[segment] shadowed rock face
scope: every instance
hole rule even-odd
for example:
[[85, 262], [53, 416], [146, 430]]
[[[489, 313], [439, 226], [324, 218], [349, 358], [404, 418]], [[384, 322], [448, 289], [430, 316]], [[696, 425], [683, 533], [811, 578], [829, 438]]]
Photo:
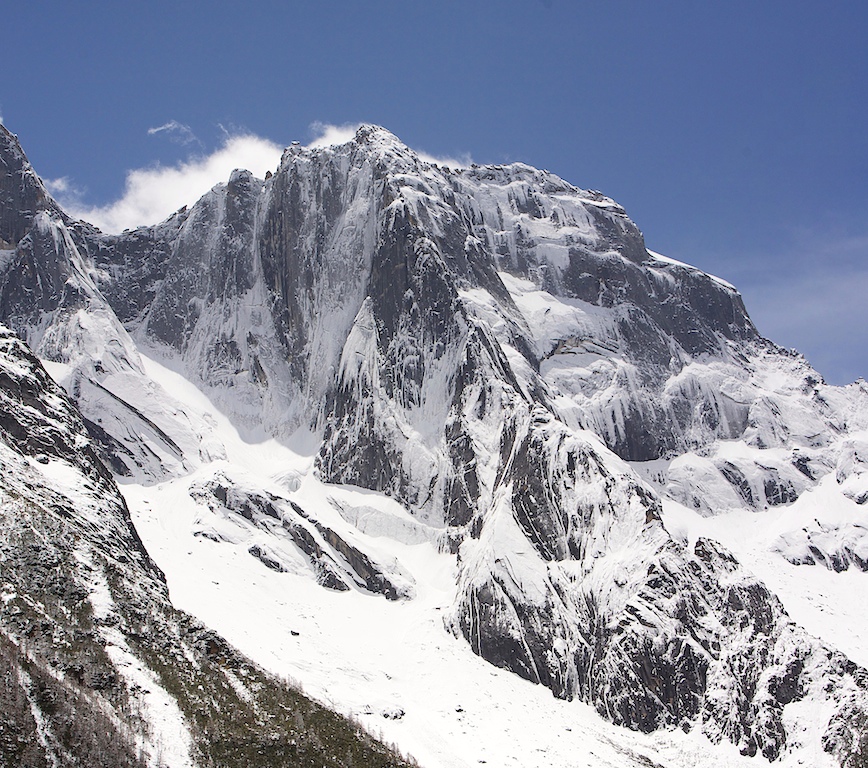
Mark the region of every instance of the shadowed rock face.
[[[22, 224], [0, 294], [0, 310], [21, 334], [50, 339], [74, 311], [111, 313], [107, 346], [141, 340], [169, 347], [238, 425], [264, 424], [280, 439], [299, 426], [312, 427], [321, 440], [314, 464], [322, 480], [386, 492], [434, 527], [444, 528], [459, 562], [458, 597], [446, 624], [484, 658], [569, 698], [580, 698], [614, 721], [636, 729], [699, 725], [711, 738], [732, 740], [746, 754], [781, 755], [787, 748], [784, 707], [808, 695], [828, 704], [827, 752], [855, 754], [866, 712], [865, 673], [794, 628], [777, 599], [713, 542], [701, 540], [691, 549], [672, 540], [662, 523], [660, 498], [621, 460], [646, 461], [697, 451], [667, 477], [673, 497], [713, 515], [706, 490], [752, 508], [789, 503], [833, 465], [815, 436], [844, 432], [843, 417], [822, 395], [808, 368], [758, 336], [736, 291], [715, 278], [647, 252], [640, 231], [613, 201], [521, 164], [454, 170], [427, 164], [383, 129], [366, 126], [346, 145], [322, 149], [288, 148], [276, 173], [263, 182], [242, 171], [162, 224], [111, 237], [46, 212]], [[301, 552], [321, 585], [338, 590], [354, 585], [392, 598], [412, 596], [395, 575], [292, 503], [220, 481], [196, 491], [213, 513], [237, 515], [253, 526], [274, 526]], [[774, 446], [778, 453], [755, 460], [716, 455], [718, 441], [739, 439], [757, 452]], [[105, 426], [101, 443], [120, 460], [139, 449], [128, 434]], [[791, 400], [763, 388], [759, 379], [769, 361], [786, 371]], [[247, 550], [268, 568], [285, 569], [279, 555], [258, 544]], [[861, 463], [853, 457], [841, 481], [859, 499]], [[868, 393], [832, 397], [856, 413]], [[164, 431], [162, 442], [187, 461], [184, 445]]]
[[0, 291], [0, 309], [7, 321], [15, 321], [19, 327], [38, 324], [40, 318], [61, 306], [78, 305], [81, 299], [78, 288], [70, 278], [73, 274], [72, 262], [67, 258], [58, 258], [58, 251], [62, 251], [64, 243], [58, 243], [58, 236], [63, 237], [64, 231], [59, 229], [47, 213], [39, 212], [34, 217], [33, 226], [19, 239]]

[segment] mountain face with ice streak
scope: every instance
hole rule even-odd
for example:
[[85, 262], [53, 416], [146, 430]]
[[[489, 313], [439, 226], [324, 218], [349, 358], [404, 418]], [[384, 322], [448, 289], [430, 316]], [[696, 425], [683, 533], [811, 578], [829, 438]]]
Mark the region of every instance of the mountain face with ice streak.
[[[581, 699], [613, 722], [644, 731], [676, 726], [736, 744], [744, 754], [798, 761], [809, 729], [817, 749], [840, 765], [857, 765], [864, 748], [868, 695], [865, 670], [795, 625], [780, 600], [715, 539], [680, 530], [671, 514], [700, 521], [742, 511], [764, 515], [803, 508], [816, 493], [833, 494], [836, 514], [811, 526], [783, 524], [770, 546], [783, 570], [797, 563], [866, 570], [868, 542], [862, 518], [868, 495], [868, 387], [828, 387], [803, 359], [758, 336], [735, 289], [718, 279], [647, 250], [639, 230], [614, 201], [522, 164], [451, 169], [426, 162], [384, 129], [364, 125], [348, 144], [320, 149], [288, 148], [274, 174], [263, 181], [242, 170], [160, 225], [111, 236], [63, 216], [29, 168], [16, 142], [4, 133], [3, 251], [0, 317], [34, 348], [77, 402], [104, 459], [118, 476], [143, 485], [190, 479], [188, 495], [201, 511], [196, 534], [225, 547], [241, 547], [271, 570], [313, 579], [332, 592], [361, 590], [399, 601], [414, 600], [412, 564], [386, 558], [361, 526], [362, 513], [341, 506], [334, 495], [322, 508], [307, 502], [306, 485], [353, 486], [387, 496], [411, 515], [381, 532], [429, 540], [457, 562], [454, 599], [443, 624], [486, 660], [550, 688], [557, 697]], [[310, 461], [301, 472], [257, 481], [236, 471], [216, 421], [152, 379], [141, 353], [167, 360], [251, 441], [261, 426], [280, 445], [309, 432]]]

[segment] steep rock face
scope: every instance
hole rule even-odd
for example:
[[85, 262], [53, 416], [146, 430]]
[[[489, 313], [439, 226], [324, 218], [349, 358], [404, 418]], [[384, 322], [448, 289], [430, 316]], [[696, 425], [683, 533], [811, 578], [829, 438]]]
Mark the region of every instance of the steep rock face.
[[[4, 469], [6, 494], [13, 494], [17, 482], [22, 483], [17, 493], [26, 498], [42, 490], [49, 497], [52, 487], [62, 496], [50, 506], [54, 513], [91, 531], [104, 550], [116, 559], [146, 573], [149, 579], [159, 583], [161, 575], [141, 545], [132, 528], [126, 506], [110, 474], [98, 459], [84, 425], [65, 395], [21, 341], [6, 328], [0, 328], [0, 354], [3, 358], [0, 373], [0, 428], [9, 460]], [[68, 492], [67, 486], [81, 488], [81, 498], [70, 503], [61, 497]]]
[[[118, 403], [112, 423], [101, 425], [105, 455], [144, 480], [182, 473], [221, 456], [207, 429], [164, 399], [147, 396], [151, 383], [134, 350], [137, 343], [172, 355], [242, 430], [262, 425], [280, 440], [306, 426], [320, 439], [314, 466], [323, 480], [386, 492], [444, 535], [439, 540], [459, 556], [458, 597], [447, 623], [486, 659], [551, 688], [558, 696], [582, 698], [614, 721], [640, 729], [701, 723], [705, 733], [774, 759], [791, 744], [785, 707], [808, 695], [824, 703], [825, 748], [843, 760], [858, 752], [865, 720], [865, 673], [792, 627], [778, 601], [713, 542], [675, 543], [661, 522], [660, 492], [710, 516], [730, 507], [763, 508], [792, 502], [837, 466], [840, 486], [859, 504], [863, 461], [851, 435], [866, 427], [868, 390], [828, 388], [806, 363], [758, 337], [735, 289], [714, 277], [647, 251], [638, 229], [613, 201], [523, 165], [452, 170], [426, 163], [386, 131], [365, 125], [346, 145], [314, 150], [290, 147], [273, 177], [261, 182], [243, 171], [161, 225], [109, 237], [45, 211], [30, 221], [7, 262], [22, 266], [0, 292], [2, 315], [47, 358], [88, 371], [64, 382], [87, 414], [96, 403]], [[289, 540], [322, 585], [335, 589], [351, 584], [399, 597], [401, 581], [290, 501], [220, 481], [193, 490], [215, 517], [241, 518], [273, 540], [250, 540], [248, 552], [272, 570], [295, 568]], [[125, 388], [112, 391], [112, 377], [124, 365]], [[142, 445], [163, 445], [155, 460]], [[142, 424], [158, 439], [141, 440]]]
[[4, 126], [0, 125], [0, 250], [15, 247], [28, 231], [34, 218], [39, 212], [46, 211], [57, 217], [68, 220], [47, 192], [42, 182], [32, 168], [23, 151], [16, 136], [10, 133]]
[[[246, 172], [236, 171], [226, 186], [213, 189], [195, 208], [176, 217], [177, 226], [149, 249], [143, 246], [151, 236], [143, 230], [111, 239], [110, 247], [93, 246], [102, 291], [140, 336], [180, 353], [194, 375], [215, 394], [242, 424], [259, 425], [263, 411], [270, 414], [269, 425], [275, 434], [287, 433], [310, 419], [310, 405], [318, 401], [331, 381], [340, 346], [364, 296], [373, 235], [371, 210], [376, 203], [376, 165], [367, 154], [347, 148], [345, 152], [311, 157], [287, 150], [279, 173], [264, 184]], [[131, 280], [123, 270], [138, 257], [152, 265], [144, 283], [153, 286], [153, 299], [145, 306], [145, 295], [129, 298]]]
[[145, 762], [127, 718], [117, 718], [135, 698], [107, 639], [121, 620], [141, 626], [149, 621], [150, 605], [168, 601], [161, 574], [144, 551], [131, 526], [126, 506], [111, 477], [96, 457], [83, 423], [65, 396], [19, 339], [3, 329], [0, 338], [0, 395], [2, 399], [0, 509], [3, 520], [2, 565], [4, 604], [1, 629], [4, 645], [4, 678], [17, 697], [29, 702], [33, 714], [17, 706], [5, 711], [5, 728], [18, 739], [33, 733], [32, 764], [67, 765], [75, 759], [93, 760], [94, 765], [139, 765]]

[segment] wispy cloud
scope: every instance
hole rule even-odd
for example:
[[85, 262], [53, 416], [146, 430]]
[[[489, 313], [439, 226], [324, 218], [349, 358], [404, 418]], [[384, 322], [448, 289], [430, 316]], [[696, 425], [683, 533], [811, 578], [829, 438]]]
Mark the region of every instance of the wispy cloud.
[[73, 184], [70, 178], [65, 176], [52, 179], [43, 179], [43, 182], [48, 191], [56, 198], [68, 199], [72, 198], [79, 199], [84, 192]]
[[183, 145], [196, 144], [203, 146], [201, 142], [189, 126], [181, 123], [175, 120], [171, 120], [161, 126], [149, 128], [147, 132], [149, 135], [166, 134], [171, 141]]
[[[130, 228], [158, 223], [183, 206], [192, 204], [216, 184], [227, 181], [232, 171], [237, 168], [247, 169], [260, 178], [278, 166], [283, 148], [267, 139], [248, 134], [244, 135], [227, 135], [220, 147], [210, 154], [191, 157], [177, 165], [135, 169], [127, 173], [124, 191], [120, 199], [103, 206], [91, 207], [83, 204], [77, 196], [70, 196], [57, 186], [60, 201], [72, 215], [90, 222], [106, 232], [117, 233]], [[69, 187], [69, 179], [53, 180]]]
[[744, 296], [746, 305], [761, 333], [779, 344], [798, 349], [832, 383], [843, 384], [868, 375], [868, 326], [865, 322], [865, 297], [868, 293], [868, 234], [833, 232], [820, 227], [800, 231], [785, 253], [767, 256], [753, 279], [746, 273], [737, 283]]
[[[363, 123], [347, 123], [339, 125], [316, 122], [309, 127], [313, 138], [307, 148], [320, 148], [343, 144], [352, 140]], [[416, 148], [416, 152], [423, 161], [434, 164], [454, 168], [468, 167], [473, 162], [469, 153], [463, 153], [457, 156], [436, 156]]]
[[319, 122], [314, 122], [310, 127], [310, 131], [313, 138], [307, 145], [308, 148], [321, 148], [344, 144], [352, 140], [363, 123], [348, 123], [337, 125]]
[[471, 155], [468, 153], [463, 153], [457, 156], [437, 156], [431, 155], [423, 151], [416, 151], [420, 158], [426, 162], [442, 166], [453, 168], [465, 168], [470, 166], [473, 162]]

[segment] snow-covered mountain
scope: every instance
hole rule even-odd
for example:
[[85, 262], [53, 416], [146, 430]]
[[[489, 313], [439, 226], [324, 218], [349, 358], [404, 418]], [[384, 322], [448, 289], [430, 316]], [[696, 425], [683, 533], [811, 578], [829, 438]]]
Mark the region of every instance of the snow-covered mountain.
[[[640, 765], [654, 753], [674, 764], [742, 764], [738, 754], [796, 765], [859, 765], [868, 749], [868, 657], [849, 590], [863, 590], [868, 561], [868, 386], [831, 387], [800, 357], [760, 337], [732, 285], [646, 249], [640, 231], [614, 201], [522, 164], [451, 169], [426, 162], [384, 129], [365, 125], [348, 144], [314, 150], [291, 145], [273, 174], [261, 181], [243, 170], [161, 224], [111, 236], [68, 218], [50, 198], [12, 135], [0, 132], [0, 318], [27, 342], [79, 407], [96, 450], [121, 484], [146, 549], [166, 573], [173, 600], [273, 671], [298, 677], [314, 694], [384, 733], [427, 765], [469, 765], [477, 748], [501, 764], [592, 765], [603, 753], [615, 765]], [[493, 735], [531, 700], [542, 722], [575, 722], [576, 735], [537, 757], [538, 730], [516, 735], [510, 752]], [[453, 697], [479, 702], [484, 692], [512, 699], [468, 724]], [[470, 652], [573, 703], [544, 699], [474, 662]], [[429, 664], [439, 678], [433, 700], [417, 687]], [[612, 723], [650, 736], [610, 729], [578, 702]], [[816, 614], [818, 604], [841, 621], [829, 624]]]
[[0, 759], [3, 765], [33, 768], [68, 766], [186, 766], [203, 765], [408, 766], [406, 762], [343, 719], [245, 659], [214, 632], [171, 606], [163, 574], [146, 552], [130, 520], [128, 508], [109, 472], [96, 456], [90, 436], [74, 406], [20, 339], [0, 326], [0, 619]]

